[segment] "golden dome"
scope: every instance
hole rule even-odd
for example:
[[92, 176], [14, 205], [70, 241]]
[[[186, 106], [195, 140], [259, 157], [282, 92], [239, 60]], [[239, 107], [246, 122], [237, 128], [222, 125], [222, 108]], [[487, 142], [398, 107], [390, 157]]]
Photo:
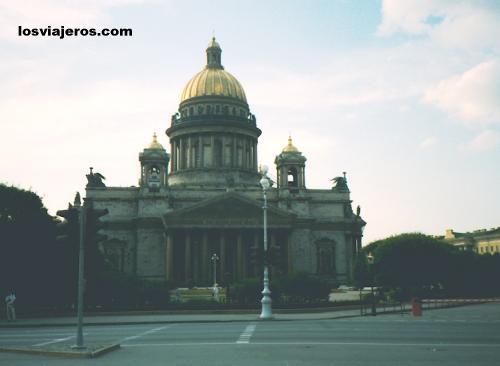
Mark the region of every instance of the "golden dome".
[[154, 133], [153, 138], [153, 140], [148, 147], [148, 149], [160, 149], [164, 150], [163, 146], [159, 143], [157, 141], [157, 137], [156, 133]]
[[298, 153], [299, 151], [292, 143], [292, 139], [290, 135], [288, 139], [288, 144], [283, 148], [282, 152], [285, 153], [293, 152]]
[[189, 99], [204, 96], [219, 96], [237, 99], [246, 103], [246, 98], [245, 93], [241, 85], [236, 78], [224, 69], [221, 63], [221, 49], [214, 36], [207, 47], [207, 64], [205, 68], [194, 76], [186, 85], [181, 95], [181, 103]]
[[188, 99], [204, 96], [223, 96], [238, 99], [246, 103], [246, 98], [245, 93], [241, 85], [235, 77], [228, 72], [222, 69], [206, 68], [197, 74], [188, 82], [183, 91], [181, 97], [181, 103]]

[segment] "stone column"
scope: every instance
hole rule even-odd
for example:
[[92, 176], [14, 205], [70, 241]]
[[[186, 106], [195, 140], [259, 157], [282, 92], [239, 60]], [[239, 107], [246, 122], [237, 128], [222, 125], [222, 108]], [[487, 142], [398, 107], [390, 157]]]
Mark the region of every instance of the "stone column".
[[232, 165], [233, 167], [237, 167], [238, 163], [237, 152], [237, 140], [236, 135], [233, 135], [232, 144]]
[[210, 260], [210, 256], [208, 252], [208, 234], [205, 229], [202, 234], [202, 242], [201, 259], [200, 257], [201, 263], [201, 274], [202, 272], [201, 279], [203, 281], [209, 281], [209, 273], [207, 265], [208, 264]]
[[214, 167], [215, 167], [216, 160], [215, 137], [213, 134], [210, 139], [210, 151], [212, 158], [212, 162], [211, 166]]
[[196, 242], [191, 243], [191, 257], [192, 257], [191, 261], [192, 265], [193, 279], [195, 284], [198, 285], [200, 278], [199, 274], [200, 270], [200, 246], [198, 240], [194, 241]]
[[192, 279], [191, 262], [191, 242], [190, 233], [186, 231], [185, 236], [185, 279], [186, 281], [190, 279]]
[[223, 281], [224, 280], [225, 268], [225, 250], [226, 252], [225, 245], [226, 247], [225, 239], [224, 230], [221, 230], [220, 239], [220, 252], [219, 256], [220, 260], [220, 277]]
[[240, 280], [244, 277], [244, 273], [243, 252], [243, 237], [241, 231], [239, 231], [237, 237], [237, 248], [236, 265], [237, 279]]
[[257, 143], [255, 142], [253, 142], [254, 150], [254, 168], [255, 170], [258, 169], [258, 164], [257, 147]]
[[184, 139], [181, 137], [179, 137], [179, 167], [178, 165], [177, 169], [181, 170], [185, 168], [185, 158], [184, 153], [185, 155], [184, 146]]
[[166, 256], [165, 265], [166, 279], [169, 280], [173, 280], [173, 276], [174, 270], [173, 265], [174, 267], [173, 248], [173, 236], [172, 232], [168, 232], [167, 235], [166, 242], [167, 240], [166, 247]]
[[[259, 239], [261, 235], [261, 234], [258, 229], [253, 232], [253, 246], [257, 248], [259, 247]], [[252, 270], [253, 275], [255, 276], [259, 276], [260, 266], [254, 264]], [[257, 261], [258, 262], [259, 262], [258, 258]]]
[[287, 273], [292, 273], [293, 271], [293, 266], [292, 247], [291, 236], [291, 232], [287, 232], [286, 236], [287, 252], [287, 264], [288, 268], [287, 269]]
[[186, 168], [191, 168], [194, 166], [193, 151], [192, 136], [189, 136], [188, 138], [187, 161]]
[[[269, 251], [270, 247], [274, 247], [276, 244], [276, 233], [273, 231], [269, 230], [270, 234], [270, 241], [268, 249]], [[274, 275], [278, 269], [276, 266], [272, 266], [272, 268], [271, 270]], [[276, 261], [276, 258], [275, 259]]]
[[204, 154], [203, 139], [203, 135], [200, 135], [199, 138], [199, 167], [203, 167], [204, 165]]

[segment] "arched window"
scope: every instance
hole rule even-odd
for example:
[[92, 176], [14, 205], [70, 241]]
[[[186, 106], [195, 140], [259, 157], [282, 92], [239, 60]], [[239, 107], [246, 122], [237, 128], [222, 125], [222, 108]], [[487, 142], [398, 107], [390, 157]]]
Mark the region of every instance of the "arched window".
[[203, 106], [199, 105], [197, 109], [198, 116], [199, 115], [203, 114]]
[[212, 107], [211, 105], [207, 105], [206, 110], [207, 114], [211, 114], [212, 112]]
[[297, 187], [298, 185], [298, 179], [297, 170], [295, 167], [291, 167], [288, 171], [287, 176], [287, 183], [289, 187]]

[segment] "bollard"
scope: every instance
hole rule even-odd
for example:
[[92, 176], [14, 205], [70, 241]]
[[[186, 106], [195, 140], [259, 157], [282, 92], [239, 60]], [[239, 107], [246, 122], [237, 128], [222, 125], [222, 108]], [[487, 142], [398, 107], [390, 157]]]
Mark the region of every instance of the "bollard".
[[419, 298], [412, 298], [411, 302], [412, 308], [412, 315], [415, 316], [422, 316], [422, 304]]

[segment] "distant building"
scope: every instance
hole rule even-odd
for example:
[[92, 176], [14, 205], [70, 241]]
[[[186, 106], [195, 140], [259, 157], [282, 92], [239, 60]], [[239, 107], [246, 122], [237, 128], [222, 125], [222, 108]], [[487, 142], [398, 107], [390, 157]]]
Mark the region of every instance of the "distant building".
[[444, 237], [445, 241], [458, 247], [463, 250], [470, 250], [479, 254], [494, 253], [500, 253], [500, 226], [499, 228], [475, 230], [477, 231], [463, 233], [455, 232], [451, 229], [447, 229]]
[[[211, 258], [214, 253], [218, 256], [217, 273], [223, 275], [223, 280], [231, 281], [259, 275], [262, 270], [251, 261], [253, 247], [263, 247], [263, 198], [257, 153], [258, 139], [261, 133], [254, 116], [251, 112], [242, 86], [221, 64], [221, 49], [214, 37], [207, 48], [207, 65], [187, 83], [182, 93], [178, 110], [172, 117], [166, 133], [170, 140], [170, 153], [158, 142], [155, 134], [152, 142], [139, 154], [140, 170], [139, 187], [105, 187], [98, 173], [89, 173], [86, 197], [94, 202], [95, 207], [109, 209], [107, 234], [109, 239], [100, 248], [119, 271], [135, 274], [143, 278], [172, 280], [180, 284], [206, 285], [212, 283]], [[270, 245], [278, 249], [281, 260], [275, 271], [286, 273], [302, 271], [330, 277], [342, 284], [350, 281], [354, 256], [361, 247], [362, 234], [365, 223], [361, 217], [359, 208], [354, 212], [345, 173], [333, 179], [333, 187], [325, 189], [306, 189], [306, 158], [293, 144], [290, 137], [275, 159], [277, 183], [268, 190], [268, 232]]]

